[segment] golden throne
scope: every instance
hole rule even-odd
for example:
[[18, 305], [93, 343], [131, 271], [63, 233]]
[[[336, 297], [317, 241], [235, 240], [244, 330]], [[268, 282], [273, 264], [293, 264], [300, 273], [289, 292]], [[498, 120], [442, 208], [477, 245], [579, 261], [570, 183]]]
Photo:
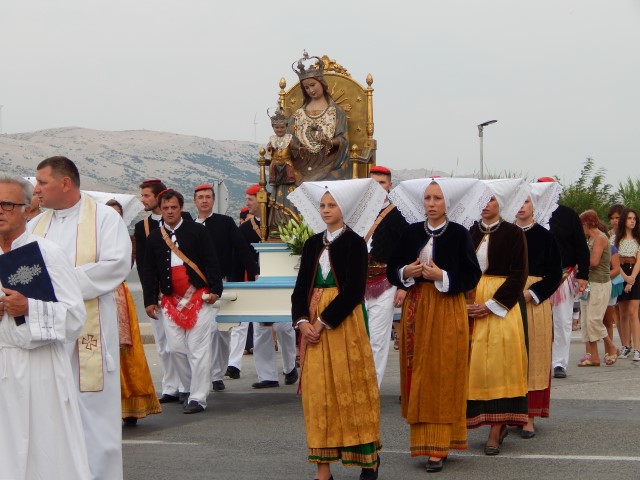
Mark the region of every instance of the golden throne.
[[[324, 68], [324, 77], [328, 85], [332, 99], [346, 112], [350, 150], [351, 174], [352, 178], [368, 178], [370, 169], [375, 164], [377, 144], [373, 136], [374, 131], [373, 110], [373, 77], [369, 73], [366, 78], [366, 87], [353, 79], [348, 70], [324, 54], [321, 58]], [[302, 96], [301, 85], [298, 81], [290, 89], [286, 90], [286, 81], [283, 76], [279, 82], [279, 106], [284, 109], [286, 117], [290, 117], [296, 110], [302, 106]], [[260, 191], [257, 196], [261, 211], [261, 218], [267, 218], [268, 193], [266, 189], [266, 169], [269, 164], [269, 160], [265, 158], [265, 150], [261, 148], [259, 154], [258, 164], [260, 168]], [[261, 226], [261, 232], [262, 242], [268, 238], [267, 222], [262, 221]]]

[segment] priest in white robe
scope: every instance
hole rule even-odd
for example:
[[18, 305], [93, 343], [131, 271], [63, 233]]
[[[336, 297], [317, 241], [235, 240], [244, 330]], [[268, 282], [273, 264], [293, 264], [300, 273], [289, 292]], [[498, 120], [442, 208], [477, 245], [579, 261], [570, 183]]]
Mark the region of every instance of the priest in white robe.
[[37, 167], [35, 192], [42, 207], [51, 209], [30, 221], [29, 227], [34, 234], [45, 237], [61, 247], [75, 266], [75, 275], [80, 284], [87, 311], [85, 326], [76, 343], [68, 346], [74, 373], [80, 391], [79, 400], [92, 480], [119, 480], [123, 478], [118, 326], [116, 304], [112, 293], [130, 271], [131, 243], [126, 226], [114, 209], [96, 202], [89, 196], [80, 192], [80, 178], [75, 164], [66, 157], [52, 157], [41, 162]]
[[14, 289], [32, 282], [33, 267], [24, 254], [11, 264], [12, 268], [3, 265], [2, 278], [8, 278], [7, 284], [0, 283], [2, 290], [0, 294], [0, 416], [2, 420], [0, 431], [0, 478], [19, 480], [52, 479], [83, 480], [90, 478], [89, 467], [78, 403], [78, 396], [70, 361], [64, 343], [75, 341], [84, 325], [85, 307], [73, 267], [60, 248], [47, 240], [33, 236], [26, 231], [26, 223], [30, 210], [31, 184], [23, 179], [0, 175], [0, 256], [37, 241], [44, 265], [50, 277], [56, 301], [44, 301], [24, 296]]

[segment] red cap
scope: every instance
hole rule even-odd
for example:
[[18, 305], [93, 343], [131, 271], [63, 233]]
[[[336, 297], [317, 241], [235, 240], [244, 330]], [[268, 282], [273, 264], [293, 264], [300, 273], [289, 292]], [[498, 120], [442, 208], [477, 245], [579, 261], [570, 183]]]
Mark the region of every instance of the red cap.
[[240, 212], [242, 213], [247, 212], [249, 212], [249, 209], [247, 207], [243, 207]]
[[164, 190], [162, 190], [162, 191], [158, 193], [157, 198], [158, 198], [163, 194], [167, 192], [173, 191], [173, 189], [172, 188], [168, 188]]
[[197, 186], [194, 191], [194, 193], [197, 192], [204, 190], [212, 190], [212, 186], [208, 184], [203, 184], [198, 186]]
[[551, 183], [556, 181], [554, 178], [550, 177], [541, 177], [537, 179], [537, 182], [542, 183], [547, 182], [551, 182]]
[[161, 183], [163, 182], [159, 179], [146, 179], [142, 181], [142, 183], [149, 184]]
[[391, 175], [391, 171], [386, 167], [378, 165], [376, 166], [371, 167], [370, 172], [371, 173], [380, 174]]
[[257, 195], [260, 190], [260, 186], [257, 184], [255, 184], [246, 189], [246, 194], [249, 195]]

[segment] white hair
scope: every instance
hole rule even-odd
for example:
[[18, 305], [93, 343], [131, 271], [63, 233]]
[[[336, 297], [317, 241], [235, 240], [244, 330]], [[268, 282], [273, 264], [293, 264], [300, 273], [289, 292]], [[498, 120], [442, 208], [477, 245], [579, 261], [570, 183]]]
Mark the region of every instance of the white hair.
[[0, 184], [12, 184], [20, 186], [24, 197], [23, 202], [24, 203], [30, 206], [33, 192], [33, 187], [29, 181], [21, 177], [4, 174], [0, 174]]

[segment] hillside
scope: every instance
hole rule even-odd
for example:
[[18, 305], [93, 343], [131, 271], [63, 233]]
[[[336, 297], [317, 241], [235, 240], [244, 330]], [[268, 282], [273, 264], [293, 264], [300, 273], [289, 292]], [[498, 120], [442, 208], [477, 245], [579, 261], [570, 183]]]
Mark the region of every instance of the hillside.
[[[207, 138], [144, 130], [122, 131], [103, 131], [72, 127], [66, 127], [24, 133], [0, 135], [0, 171], [25, 176], [33, 176], [38, 163], [45, 158], [56, 155], [65, 155], [76, 163], [81, 173], [82, 188], [90, 190], [137, 194], [140, 181], [146, 178], [160, 178], [168, 185], [184, 194], [188, 202], [187, 209], [194, 211], [190, 199], [195, 186], [215, 180], [224, 180], [229, 191], [230, 203], [228, 214], [234, 217], [244, 204], [244, 191], [247, 186], [258, 181], [258, 168], [256, 161], [260, 145], [245, 141], [221, 141]], [[393, 169], [394, 181], [396, 185], [402, 180], [433, 175], [449, 176], [447, 173], [430, 169], [399, 170]]]

